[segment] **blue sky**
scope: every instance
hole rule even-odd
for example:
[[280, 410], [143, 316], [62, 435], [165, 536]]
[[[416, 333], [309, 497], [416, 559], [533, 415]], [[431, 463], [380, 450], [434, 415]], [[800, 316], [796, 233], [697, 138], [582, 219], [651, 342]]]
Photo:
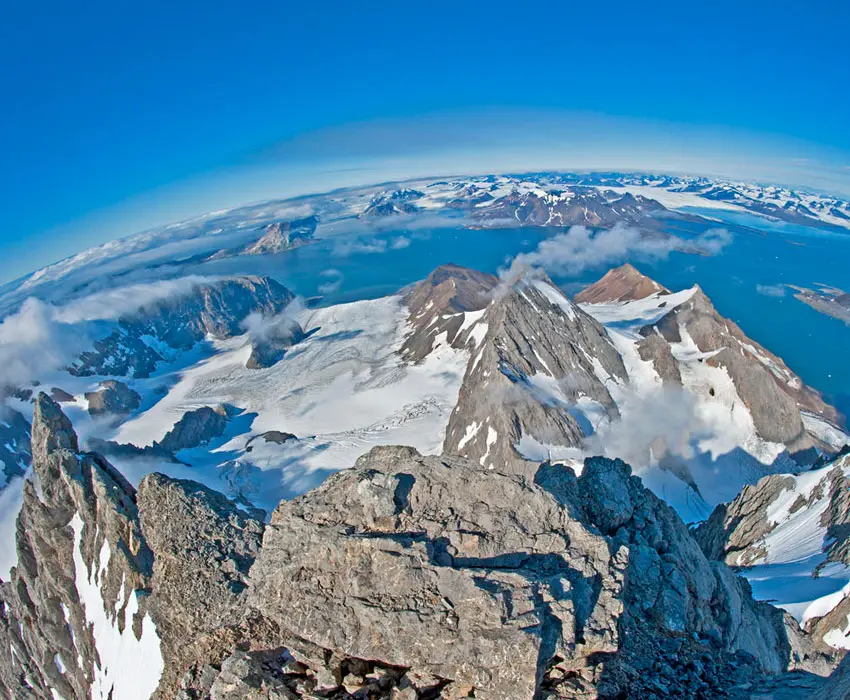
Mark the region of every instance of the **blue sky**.
[[[845, 2], [558, 2], [344, 3], [48, 2], [3, 4], [0, 14], [1, 95], [0, 279], [8, 279], [94, 243], [127, 234], [143, 226], [251, 199], [345, 180], [339, 173], [400, 174], [419, 157], [419, 167], [459, 169], [471, 141], [480, 151], [466, 163], [514, 163], [549, 138], [584, 147], [582, 164], [598, 151], [602, 163], [651, 164], [656, 152], [659, 166], [705, 164], [714, 169], [785, 175], [796, 168], [801, 177], [829, 183], [847, 177], [850, 148], [847, 34], [850, 10]], [[511, 161], [486, 160], [484, 152], [503, 154], [513, 146]], [[375, 165], [397, 156], [386, 172]]]

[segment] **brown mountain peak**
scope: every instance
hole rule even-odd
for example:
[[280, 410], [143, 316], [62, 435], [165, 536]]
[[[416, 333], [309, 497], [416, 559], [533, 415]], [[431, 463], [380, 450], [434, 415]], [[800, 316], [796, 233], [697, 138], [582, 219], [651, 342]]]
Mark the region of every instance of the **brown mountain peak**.
[[670, 293], [667, 289], [642, 273], [629, 262], [619, 267], [609, 270], [602, 278], [575, 296], [575, 302], [590, 304], [641, 299], [656, 293]]

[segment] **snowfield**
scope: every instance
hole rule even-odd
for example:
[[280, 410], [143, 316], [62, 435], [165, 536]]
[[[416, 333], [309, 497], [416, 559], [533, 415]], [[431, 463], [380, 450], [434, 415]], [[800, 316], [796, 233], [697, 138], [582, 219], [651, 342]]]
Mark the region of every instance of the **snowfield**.
[[[162, 438], [187, 410], [227, 403], [245, 411], [232, 421], [228, 432], [210, 448], [181, 451], [179, 457], [203, 473], [202, 480], [233, 495], [242, 495], [261, 507], [273, 508], [281, 498], [290, 498], [318, 485], [330, 472], [352, 466], [358, 457], [376, 445], [400, 444], [413, 446], [425, 454], [440, 452], [448, 419], [456, 402], [469, 354], [438, 343], [422, 364], [404, 364], [397, 352], [407, 332], [407, 311], [398, 295], [375, 300], [355, 302], [306, 312], [300, 321], [310, 336], [290, 349], [281, 361], [266, 369], [245, 369], [251, 349], [244, 336], [218, 344], [218, 353], [181, 371], [179, 379], [150, 409], [121, 425], [110, 439], [142, 447]], [[267, 442], [259, 435], [272, 430], [293, 433], [298, 439], [279, 444]], [[119, 468], [126, 466], [135, 479], [149, 468], [116, 458]], [[194, 469], [160, 464], [156, 467], [185, 478]]]

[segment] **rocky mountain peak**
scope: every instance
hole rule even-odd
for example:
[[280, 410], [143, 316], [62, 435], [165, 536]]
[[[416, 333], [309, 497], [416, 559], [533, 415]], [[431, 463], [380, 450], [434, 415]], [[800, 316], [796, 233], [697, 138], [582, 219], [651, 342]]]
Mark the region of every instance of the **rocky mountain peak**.
[[431, 352], [438, 337], [444, 334], [448, 345], [459, 347], [466, 341], [461, 332], [468, 320], [487, 307], [499, 282], [495, 276], [469, 269], [453, 264], [445, 264], [437, 268], [424, 280], [414, 285], [405, 295], [404, 302], [409, 311], [409, 331], [400, 350], [400, 355], [408, 361], [419, 362]]
[[77, 452], [78, 448], [77, 436], [70, 421], [57, 403], [44, 392], [40, 392], [35, 399], [32, 429], [32, 443], [33, 453], [39, 463], [43, 463], [46, 459], [47, 455], [56, 450], [61, 449]]
[[645, 298], [653, 294], [668, 294], [670, 291], [642, 273], [628, 262], [620, 267], [610, 270], [599, 280], [591, 285], [575, 296], [575, 302], [589, 304], [636, 300]]
[[469, 343], [471, 356], [456, 405], [447, 428], [444, 451], [477, 460], [481, 464], [513, 464], [519, 466], [527, 459], [539, 460], [545, 458], [545, 447], [541, 456], [541, 445], [577, 446], [589, 430], [574, 407], [582, 396], [595, 402], [606, 412], [616, 416], [616, 407], [601, 375], [627, 380], [627, 372], [619, 354], [601, 325], [567, 298], [547, 276], [534, 272], [501, 287], [475, 327], [474, 344]]

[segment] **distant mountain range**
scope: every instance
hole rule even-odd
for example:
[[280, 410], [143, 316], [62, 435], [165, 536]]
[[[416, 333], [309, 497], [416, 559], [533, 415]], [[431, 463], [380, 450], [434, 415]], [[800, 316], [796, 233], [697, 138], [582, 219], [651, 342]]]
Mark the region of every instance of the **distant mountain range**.
[[713, 225], [711, 210], [752, 214], [776, 222], [814, 227], [850, 235], [850, 202], [836, 197], [776, 186], [693, 177], [627, 173], [537, 173], [419, 180], [407, 183], [363, 188], [264, 203], [211, 214], [112, 241], [46, 267], [0, 287], [0, 315], [15, 309], [30, 294], [49, 300], [60, 300], [95, 291], [108, 282], [119, 283], [125, 278], [134, 279], [143, 267], [154, 277], [185, 271], [206, 261], [244, 255], [270, 255], [321, 240], [350, 228], [346, 224], [357, 219], [365, 225], [381, 225], [388, 220], [410, 221], [426, 216], [453, 217], [454, 224], [475, 227], [535, 226], [556, 228], [577, 225], [605, 228], [619, 223], [638, 227], [646, 235], [662, 235], [662, 230], [678, 220]]

